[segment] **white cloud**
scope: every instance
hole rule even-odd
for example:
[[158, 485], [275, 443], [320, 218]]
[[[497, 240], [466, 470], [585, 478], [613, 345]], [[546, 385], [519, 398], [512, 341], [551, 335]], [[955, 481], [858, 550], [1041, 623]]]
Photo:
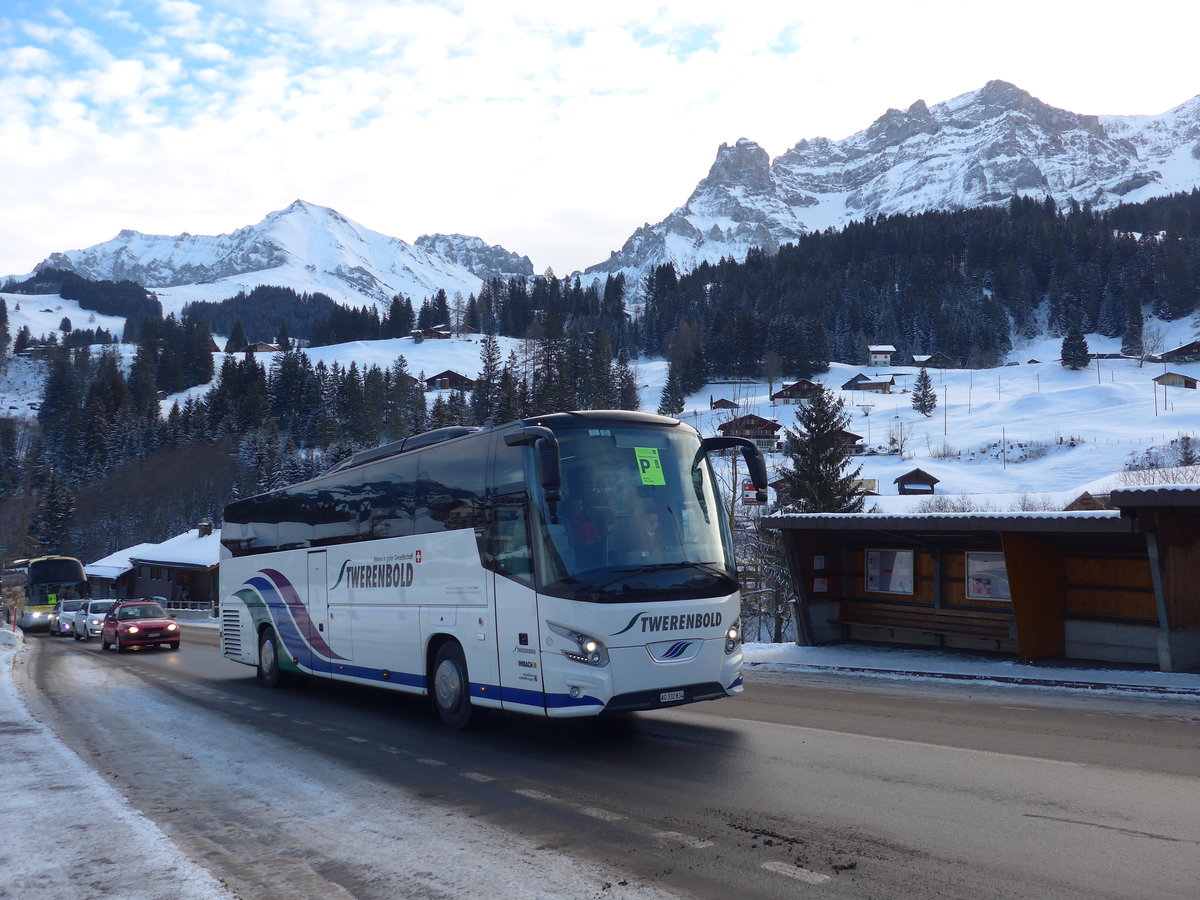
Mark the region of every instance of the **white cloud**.
[[[122, 50], [61, 17], [27, 21], [0, 39], [7, 75], [0, 83], [0, 171], [17, 173], [20, 187], [3, 189], [7, 206], [44, 221], [0, 247], [0, 272], [26, 269], [53, 250], [105, 240], [122, 227], [168, 232], [233, 230], [298, 197], [329, 205], [377, 230], [410, 240], [424, 231], [463, 231], [500, 243], [562, 273], [600, 261], [638, 226], [669, 214], [707, 172], [718, 144], [748, 136], [776, 156], [802, 138], [840, 138], [866, 127], [889, 107], [938, 102], [1003, 77], [1055, 105], [1092, 113], [1159, 112], [1197, 93], [1188, 29], [1124, 18], [1119, 27], [1100, 10], [1082, 18], [1072, 4], [1009, 3], [1004, 15], [967, 16], [960, 3], [935, 2], [781, 6], [763, 0], [666, 2], [611, 1], [602, 8], [542, 0], [405, 3], [394, 0], [277, 0], [242, 8], [163, 0], [154, 19], [127, 5], [101, 13], [141, 43]], [[50, 216], [38, 198], [74, 187], [77, 200]], [[1154, 80], [1129, 77], [1153, 69]]]
[[206, 41], [186, 46], [187, 53], [195, 58], [213, 62], [226, 62], [233, 59], [233, 52], [227, 47], [219, 43], [211, 41]]

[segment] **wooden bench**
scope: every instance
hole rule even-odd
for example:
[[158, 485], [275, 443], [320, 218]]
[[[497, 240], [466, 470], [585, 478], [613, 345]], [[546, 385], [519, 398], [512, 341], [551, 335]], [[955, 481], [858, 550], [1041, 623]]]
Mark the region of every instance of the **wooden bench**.
[[1004, 642], [1012, 639], [1012, 616], [1000, 612], [892, 605], [876, 605], [843, 603], [839, 615], [828, 620], [832, 624], [887, 629], [893, 638], [898, 629], [936, 635], [940, 638], [951, 636], [975, 637]]

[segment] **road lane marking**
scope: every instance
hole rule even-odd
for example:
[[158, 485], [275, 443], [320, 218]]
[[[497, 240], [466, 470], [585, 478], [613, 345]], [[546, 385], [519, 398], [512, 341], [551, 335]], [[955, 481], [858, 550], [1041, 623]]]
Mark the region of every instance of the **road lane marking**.
[[617, 821], [626, 818], [623, 815], [598, 808], [586, 807], [579, 810], [584, 814], [603, 821]]
[[762, 868], [814, 885], [825, 884], [831, 880], [831, 876], [815, 872], [793, 864], [775, 861], [762, 863]]
[[712, 846], [713, 842], [700, 839], [674, 831], [661, 831], [654, 833], [654, 837], [662, 840], [666, 840], [681, 844], [696, 849], [701, 849]]
[[422, 764], [433, 767], [441, 767], [447, 764], [443, 761], [431, 758], [418, 758], [416, 761]]
[[552, 795], [532, 789], [515, 789], [514, 793], [531, 799], [548, 801], [556, 799]]
[[464, 772], [460, 774], [464, 777], [478, 782], [485, 783], [497, 780], [492, 776], [483, 773], [473, 772]]

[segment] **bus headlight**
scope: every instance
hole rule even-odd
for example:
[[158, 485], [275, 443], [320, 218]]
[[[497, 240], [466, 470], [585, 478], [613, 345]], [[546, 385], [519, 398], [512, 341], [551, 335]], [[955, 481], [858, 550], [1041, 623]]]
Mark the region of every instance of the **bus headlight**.
[[726, 653], [731, 653], [735, 651], [741, 643], [742, 639], [742, 634], [740, 626], [740, 620], [736, 620], [728, 627], [725, 637], [725, 647]]
[[562, 652], [567, 658], [577, 662], [599, 667], [607, 665], [609, 661], [608, 651], [601, 641], [593, 637], [554, 623], [546, 622], [553, 632], [566, 639], [573, 644], [563, 648]]

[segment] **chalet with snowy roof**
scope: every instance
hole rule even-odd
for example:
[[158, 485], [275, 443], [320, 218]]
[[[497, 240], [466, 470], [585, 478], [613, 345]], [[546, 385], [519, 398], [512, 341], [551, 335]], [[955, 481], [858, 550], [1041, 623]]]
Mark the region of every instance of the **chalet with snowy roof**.
[[250, 354], [265, 353], [280, 352], [280, 348], [265, 341], [258, 341], [243, 348], [237, 352]]
[[1197, 390], [1198, 382], [1196, 378], [1172, 372], [1167, 372], [1153, 378], [1153, 381], [1164, 388], [1169, 387]]
[[892, 363], [892, 358], [897, 351], [893, 345], [867, 345], [867, 365], [872, 366], [890, 366]]
[[476, 385], [475, 381], [451, 370], [447, 370], [426, 379], [425, 383], [427, 391], [446, 390], [454, 390], [469, 391], [474, 389]]
[[775, 452], [778, 448], [778, 441], [777, 434], [782, 427], [778, 423], [754, 414], [746, 414], [718, 426], [718, 431], [724, 436], [742, 437], [751, 440], [763, 452]]
[[924, 494], [935, 494], [935, 486], [940, 480], [919, 468], [916, 468], [894, 479], [893, 483], [897, 485], [899, 494], [903, 495]]
[[153, 547], [154, 543], [143, 543], [119, 550], [85, 566], [85, 572], [88, 578], [91, 596], [98, 598], [124, 598], [137, 596], [134, 592], [134, 565], [131, 561], [130, 556]]
[[914, 354], [912, 358], [915, 365], [921, 367], [942, 369], [953, 368], [957, 368], [958, 364], [956, 360], [941, 352], [937, 352], [932, 354]]
[[217, 577], [220, 547], [220, 532], [207, 520], [198, 527], [159, 544], [145, 545], [130, 553], [129, 559], [134, 568], [133, 597], [155, 596], [164, 598], [164, 606], [170, 610], [190, 610], [211, 613], [219, 602], [218, 581]]
[[1200, 361], [1200, 341], [1192, 341], [1170, 350], [1165, 351], [1159, 355], [1158, 359], [1164, 362], [1193, 362]]
[[795, 609], [796, 643], [809, 645], [862, 640], [1011, 653], [1021, 660], [1088, 660], [1151, 665], [1170, 673], [1200, 668], [1200, 596], [1195, 589], [1196, 558], [1200, 553], [1200, 489], [1191, 484], [1111, 491], [1112, 511], [889, 514], [778, 514], [765, 518], [764, 525], [780, 530], [798, 598]]
[[714, 399], [710, 394], [710, 410], [736, 410], [740, 408], [737, 402], [724, 398], [720, 398]]
[[217, 570], [219, 558], [219, 530], [206, 520], [196, 528], [161, 543], [142, 543], [115, 552], [85, 566], [93, 596], [118, 598], [161, 597], [169, 610], [190, 610], [210, 616], [218, 601]]
[[894, 377], [890, 376], [886, 378], [866, 376], [860, 373], [842, 385], [841, 389], [845, 391], [857, 391], [874, 393], [889, 394], [895, 383]]
[[772, 403], [783, 404], [802, 404], [810, 402], [813, 396], [821, 390], [822, 386], [808, 379], [802, 379], [791, 384], [785, 386], [771, 395], [770, 399]]

